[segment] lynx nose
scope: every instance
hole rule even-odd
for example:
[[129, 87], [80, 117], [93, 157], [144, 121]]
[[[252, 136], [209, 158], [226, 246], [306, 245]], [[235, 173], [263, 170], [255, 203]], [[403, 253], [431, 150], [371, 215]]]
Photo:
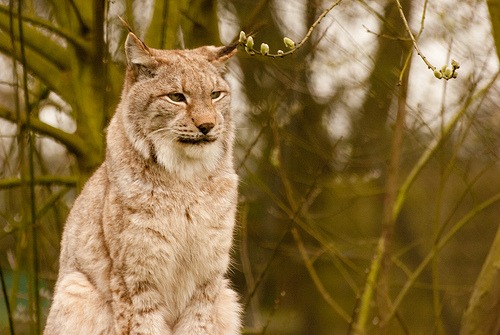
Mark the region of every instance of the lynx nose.
[[209, 122], [208, 123], [204, 123], [199, 125], [197, 125], [197, 127], [204, 135], [208, 134], [208, 133], [215, 125], [213, 123]]

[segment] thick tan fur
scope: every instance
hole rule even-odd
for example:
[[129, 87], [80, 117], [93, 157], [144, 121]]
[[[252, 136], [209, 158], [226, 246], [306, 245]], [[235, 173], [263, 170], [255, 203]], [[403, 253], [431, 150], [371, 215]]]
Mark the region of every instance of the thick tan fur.
[[237, 199], [237, 176], [233, 170], [232, 155], [234, 128], [230, 111], [230, 93], [228, 85], [222, 76], [223, 64], [235, 52], [227, 47], [207, 47], [191, 50], [159, 50], [148, 48], [131, 32], [125, 42], [128, 65], [121, 101], [108, 129], [106, 160], [87, 183], [75, 203], [66, 223], [62, 241], [59, 276], [44, 335], [99, 334], [167, 335], [172, 334], [240, 334], [240, 309], [236, 295], [225, 276], [228, 269]]

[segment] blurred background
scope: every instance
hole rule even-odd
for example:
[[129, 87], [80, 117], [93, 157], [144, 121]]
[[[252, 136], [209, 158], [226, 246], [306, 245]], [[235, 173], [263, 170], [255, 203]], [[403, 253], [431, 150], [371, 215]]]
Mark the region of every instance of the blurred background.
[[[500, 334], [500, 234], [495, 239], [500, 220], [500, 95], [498, 49], [500, 45], [500, 1], [458, 0], [364, 0], [346, 1], [294, 0], [108, 0], [0, 0], [0, 270], [1, 277], [0, 334], [40, 334], [45, 322], [58, 269], [60, 240], [66, 217], [81, 187], [103, 160], [105, 129], [118, 101], [124, 73], [124, 41], [127, 31], [119, 19], [120, 15], [149, 46], [157, 48], [191, 48], [208, 44], [229, 44], [237, 41], [241, 30], [253, 35], [256, 51], [265, 42], [273, 53], [290, 50], [282, 43], [285, 36], [298, 43], [315, 27], [299, 49], [283, 59], [249, 55], [240, 45], [238, 56], [230, 61], [227, 77], [233, 90], [233, 109], [237, 124], [235, 167], [241, 179], [239, 208], [232, 267], [229, 275], [244, 304], [244, 334]], [[438, 70], [455, 60], [461, 65], [454, 80], [437, 79], [422, 57]], [[405, 19], [422, 55], [414, 50]], [[316, 20], [329, 9], [321, 23]]]

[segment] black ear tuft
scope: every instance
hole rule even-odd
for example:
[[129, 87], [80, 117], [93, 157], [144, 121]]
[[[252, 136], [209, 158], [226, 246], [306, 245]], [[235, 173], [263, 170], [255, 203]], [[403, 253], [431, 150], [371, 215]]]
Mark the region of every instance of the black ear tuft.
[[237, 49], [238, 43], [234, 43], [228, 46], [225, 46], [218, 48], [218, 51], [214, 60], [221, 61], [225, 61], [232, 57], [237, 51]]
[[237, 52], [236, 48], [238, 44], [230, 44], [232, 45], [219, 47], [211, 46], [205, 46], [192, 50], [195, 52], [205, 57], [209, 62], [216, 63], [223, 63], [233, 56]]
[[124, 27], [126, 27], [129, 32], [133, 32], [132, 28], [131, 27], [127, 21], [119, 15], [118, 16], [118, 17]]

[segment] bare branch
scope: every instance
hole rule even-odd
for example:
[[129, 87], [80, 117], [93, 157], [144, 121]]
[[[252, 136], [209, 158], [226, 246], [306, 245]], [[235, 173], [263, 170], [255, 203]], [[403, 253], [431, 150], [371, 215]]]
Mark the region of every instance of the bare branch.
[[348, 323], [352, 322], [351, 318], [344, 310], [331, 296], [324, 286], [311, 261], [308, 255], [302, 239], [298, 231], [295, 227], [292, 227], [291, 231], [307, 270], [317, 289], [323, 298], [338, 314], [338, 315]]
[[[64, 47], [54, 41], [47, 35], [42, 33], [38, 28], [29, 25], [23, 22], [23, 34], [25, 47], [28, 47], [44, 57], [47, 60], [54, 64], [58, 69], [65, 69], [69, 67], [69, 61], [67, 52]], [[0, 10], [0, 29], [6, 31], [10, 31], [10, 26], [8, 12], [6, 13]], [[19, 41], [19, 33], [18, 29], [13, 29], [13, 36]], [[14, 18], [14, 23], [17, 27], [18, 23], [17, 18]]]
[[[83, 49], [88, 49], [89, 46], [87, 42], [81, 38], [70, 31], [63, 28], [59, 27], [53, 23], [42, 19], [38, 17], [29, 15], [27, 14], [23, 14], [22, 17], [23, 22], [29, 23], [36, 27], [43, 28], [59, 37], [63, 38], [69, 43], [78, 48]], [[0, 5], [0, 13], [7, 15], [9, 15], [9, 11], [8, 6]], [[23, 28], [27, 30], [27, 26]]]
[[384, 38], [392, 40], [403, 41], [410, 41], [410, 38], [403, 37], [399, 36], [393, 36], [386, 34], [381, 34], [374, 31], [368, 28], [367, 26], [363, 25], [362, 25], [365, 29], [367, 33], [372, 34], [380, 38]]
[[[446, 64], [439, 70], [427, 60], [426, 56], [422, 53], [418, 45], [415, 37], [412, 32], [410, 28], [402, 7], [400, 0], [396, 0], [396, 2], [400, 16], [404, 23], [406, 31], [409, 35], [415, 50], [427, 66], [427, 67], [433, 71], [434, 75], [437, 79], [443, 79], [447, 80], [452, 79], [457, 77], [457, 73], [456, 70], [460, 67], [458, 63], [453, 59], [451, 63], [451, 68], [448, 68]], [[418, 34], [419, 37], [423, 30], [423, 23], [425, 19], [425, 14], [427, 2], [424, 2], [424, 12], [422, 16], [421, 23], [421, 28]]]
[[412, 186], [417, 177], [428, 162], [443, 144], [445, 140], [449, 137], [452, 131], [465, 113], [472, 102], [479, 98], [483, 97], [489, 90], [496, 81], [496, 80], [500, 74], [500, 72], [497, 72], [490, 82], [477, 92], [469, 97], [467, 99], [464, 104], [450, 120], [445, 126], [440, 137], [436, 138], [433, 142], [431, 142], [410, 173], [399, 190], [392, 214], [394, 221], [398, 217], [400, 213], [410, 187]]
[[[72, 101], [74, 95], [70, 89], [70, 87], [65, 80], [64, 72], [41, 55], [29, 48], [25, 48], [26, 55], [29, 60], [27, 63], [27, 70], [40, 79], [48, 87], [62, 97], [65, 101], [70, 102]], [[0, 34], [0, 52], [1, 52], [7, 55], [14, 55], [11, 43], [8, 37], [3, 34]], [[19, 61], [19, 52], [15, 52], [15, 55]]]
[[486, 1], [491, 20], [492, 29], [492, 33], [496, 48], [497, 56], [500, 61], [500, 4], [498, 0], [489, 0], [491, 1]]
[[[77, 135], [68, 133], [47, 124], [35, 117], [31, 116], [29, 121], [31, 129], [43, 135], [48, 136], [64, 145], [69, 151], [77, 156], [83, 157], [88, 154], [88, 150], [84, 141]], [[15, 116], [15, 114], [8, 110], [0, 107], [0, 118], [2, 118], [17, 124], [24, 125], [28, 124], [24, 113], [19, 121]]]
[[[74, 187], [78, 184], [78, 178], [74, 176], [37, 176], [33, 182], [37, 185], [58, 185]], [[5, 178], [0, 180], [0, 189], [7, 189], [19, 187], [23, 185], [27, 181], [24, 181], [19, 178]]]
[[436, 67], [431, 64], [423, 54], [418, 46], [418, 45], [414, 36], [410, 28], [407, 20], [404, 14], [404, 13], [400, 0], [396, 0], [397, 5], [401, 18], [402, 19], [405, 26], [406, 30], [409, 35], [414, 47], [414, 48], [417, 52], [417, 53], [428, 67], [430, 69], [434, 71], [436, 70]]
[[[337, 6], [341, 3], [342, 0], [336, 0], [331, 6], [324, 10], [316, 20], [310, 27], [308, 31], [304, 37], [296, 44], [288, 38], [286, 36], [284, 39], [285, 46], [291, 49], [285, 52], [279, 50], [276, 54], [264, 52], [257, 50], [253, 49], [253, 43], [250, 47], [246, 38], [240, 38], [239, 44], [243, 46], [247, 52], [251, 55], [259, 55], [274, 58], [282, 58], [286, 56], [291, 55], [304, 45], [306, 41], [310, 38], [313, 32], [327, 14]], [[251, 41], [253, 42], [253, 37]]]
[[387, 324], [394, 316], [402, 301], [419, 276], [421, 275], [423, 271], [436, 256], [450, 241], [467, 223], [476, 216], [486, 209], [498, 202], [500, 202], [500, 193], [498, 193], [476, 206], [458, 221], [444, 237], [438, 241], [412, 274], [403, 287], [396, 298], [388, 314], [384, 315], [384, 319], [380, 322], [383, 324]]

